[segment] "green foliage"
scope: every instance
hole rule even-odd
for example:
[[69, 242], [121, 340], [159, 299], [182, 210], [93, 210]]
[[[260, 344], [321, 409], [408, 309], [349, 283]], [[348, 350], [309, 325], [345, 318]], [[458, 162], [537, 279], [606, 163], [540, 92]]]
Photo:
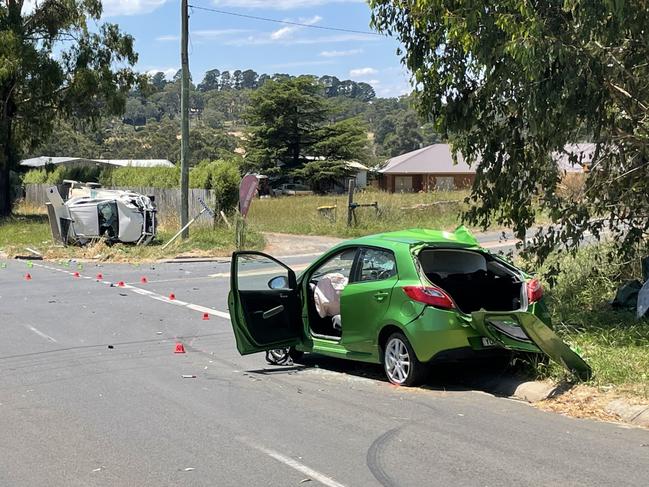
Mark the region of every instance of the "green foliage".
[[90, 29], [86, 21], [97, 22], [101, 17], [102, 8], [100, 0], [70, 1], [61, 2], [38, 2], [29, 13], [22, 12], [23, 2], [12, 1], [0, 3], [0, 215], [8, 215], [11, 209], [9, 170], [16, 166], [21, 151], [36, 145], [48, 136], [57, 117], [95, 119], [102, 114], [116, 114], [123, 111], [127, 92], [143, 79], [130, 69], [138, 60], [133, 48], [133, 38], [120, 32], [115, 24], [97, 24]]
[[134, 188], [141, 187], [172, 188], [179, 188], [180, 172], [179, 167], [155, 167], [147, 168], [129, 167], [110, 168], [103, 170], [99, 181], [103, 186], [110, 187]]
[[369, 157], [369, 141], [367, 136], [368, 128], [365, 122], [359, 118], [350, 118], [328, 125], [321, 127], [316, 134], [318, 141], [313, 146], [312, 152], [316, 156], [323, 157], [329, 160], [341, 159], [342, 160], [366, 162]]
[[306, 163], [301, 169], [295, 170], [293, 174], [302, 180], [308, 181], [314, 191], [322, 193], [333, 189], [334, 185], [338, 182], [343, 181], [354, 174], [355, 170], [347, 165], [345, 161], [316, 160]]
[[[574, 348], [578, 348], [594, 370], [594, 382], [599, 385], [613, 384], [628, 388], [649, 397], [649, 328], [647, 320], [637, 321], [632, 312], [612, 309], [609, 303], [615, 295], [616, 289], [625, 279], [642, 278], [639, 261], [610, 261], [604, 257], [611, 251], [610, 245], [585, 247], [573, 256], [553, 253], [539, 272], [548, 273], [560, 260], [562, 271], [556, 276], [556, 284], [546, 294], [555, 330]], [[561, 380], [566, 372], [562, 367], [552, 365], [548, 371], [542, 365], [539, 372]]]
[[415, 112], [408, 110], [382, 119], [375, 135], [375, 140], [379, 146], [379, 150], [390, 157], [394, 157], [420, 148], [422, 147], [423, 138]]
[[227, 213], [231, 213], [235, 208], [238, 202], [239, 194], [239, 185], [241, 178], [238, 166], [233, 161], [217, 161], [210, 163], [209, 171], [209, 187], [215, 191], [216, 196], [215, 204], [217, 211], [222, 210]]
[[[369, 157], [369, 141], [367, 137], [368, 126], [359, 118], [347, 119], [332, 123], [327, 123], [327, 117], [331, 110], [328, 102], [319, 92], [318, 85], [312, 77], [300, 77], [294, 79], [290, 78], [280, 81], [268, 81], [251, 96], [251, 103], [248, 113], [248, 120], [251, 126], [247, 137], [248, 149], [246, 164], [259, 171], [270, 172], [279, 166], [288, 171], [299, 169], [310, 160], [321, 158], [331, 161], [349, 160], [366, 161]], [[334, 165], [311, 164], [305, 174], [323, 174], [323, 179], [318, 184], [329, 181], [331, 177], [330, 167], [338, 167]]]
[[91, 167], [69, 167], [48, 165], [44, 168], [41, 168], [29, 170], [23, 177], [23, 184], [60, 184], [64, 179], [88, 182], [98, 182], [100, 178], [101, 168]]
[[327, 111], [324, 98], [318, 95], [318, 88], [312, 78], [304, 76], [299, 78], [267, 82], [252, 94], [247, 119], [251, 127], [247, 138], [248, 154], [246, 160], [263, 170], [281, 164], [290, 169], [299, 167], [311, 154], [310, 150], [317, 141], [315, 133], [326, 120]]
[[[477, 167], [477, 175], [465, 221], [483, 227], [495, 224], [513, 227], [520, 238], [534, 224], [540, 212], [549, 215], [554, 225], [536, 236], [534, 251], [541, 261], [557, 246], [574, 250], [588, 231], [598, 238], [606, 231], [618, 244], [610, 250], [628, 258], [646, 250], [649, 227], [649, 81], [649, 12], [644, 1], [609, 2], [585, 0], [553, 2], [530, 2], [523, 0], [500, 2], [406, 0], [398, 2], [371, 0], [374, 26], [384, 32], [394, 33], [404, 47], [404, 60], [419, 88], [418, 101], [421, 114], [435, 121], [438, 131], [449, 138], [456, 150]], [[556, 191], [561, 175], [550, 154], [563, 151], [566, 144], [586, 140], [597, 144], [582, 198], [569, 198]]]

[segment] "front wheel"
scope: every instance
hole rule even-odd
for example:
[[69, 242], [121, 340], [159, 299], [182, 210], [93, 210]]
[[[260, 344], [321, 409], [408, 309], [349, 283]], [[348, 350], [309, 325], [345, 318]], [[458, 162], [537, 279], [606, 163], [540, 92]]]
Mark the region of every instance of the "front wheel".
[[413, 350], [406, 337], [401, 332], [396, 332], [389, 337], [386, 343], [383, 355], [383, 364], [386, 375], [390, 382], [397, 385], [408, 386], [414, 386], [420, 384], [425, 377], [427, 371], [425, 365], [418, 360]]

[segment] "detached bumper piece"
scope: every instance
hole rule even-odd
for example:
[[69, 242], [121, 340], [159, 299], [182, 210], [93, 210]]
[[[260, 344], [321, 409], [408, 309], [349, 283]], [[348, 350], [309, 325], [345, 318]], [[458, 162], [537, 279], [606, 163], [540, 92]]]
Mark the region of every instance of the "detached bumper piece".
[[589, 365], [536, 316], [531, 313], [523, 311], [500, 313], [480, 311], [472, 313], [472, 326], [484, 336], [489, 338], [506, 349], [533, 352], [542, 352], [549, 356], [552, 360], [560, 364], [580, 380], [587, 381], [592, 377], [592, 371]]

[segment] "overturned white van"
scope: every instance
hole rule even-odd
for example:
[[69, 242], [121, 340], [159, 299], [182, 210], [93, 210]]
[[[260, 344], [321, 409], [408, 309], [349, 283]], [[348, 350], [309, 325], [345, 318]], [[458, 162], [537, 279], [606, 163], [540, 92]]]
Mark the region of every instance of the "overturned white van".
[[121, 242], [147, 245], [156, 236], [156, 209], [153, 197], [129, 191], [105, 189], [95, 183], [81, 183], [74, 181], [64, 181], [63, 188], [68, 188], [64, 200], [57, 186], [48, 187], [47, 192], [49, 202], [47, 206], [53, 239], [64, 244], [84, 245], [94, 239], [104, 238], [109, 243]]

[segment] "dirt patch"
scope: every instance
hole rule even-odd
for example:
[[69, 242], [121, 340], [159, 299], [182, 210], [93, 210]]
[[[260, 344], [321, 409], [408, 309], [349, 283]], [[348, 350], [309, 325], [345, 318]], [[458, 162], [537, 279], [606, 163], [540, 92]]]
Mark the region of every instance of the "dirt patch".
[[310, 254], [319, 254], [324, 252], [341, 242], [342, 239], [326, 236], [317, 236], [299, 235], [265, 232], [263, 235], [266, 241], [266, 245], [264, 252], [274, 255], [280, 255], [284, 256]]
[[578, 385], [568, 390], [548, 399], [534, 403], [535, 406], [546, 411], [550, 411], [578, 418], [598, 419], [602, 421], [625, 422], [624, 419], [617, 414], [609, 410], [609, 406], [613, 401], [622, 400], [629, 404], [646, 404], [648, 401], [642, 401], [638, 397], [622, 394], [618, 391], [610, 390], [610, 391], [599, 389], [595, 387], [583, 385]]

